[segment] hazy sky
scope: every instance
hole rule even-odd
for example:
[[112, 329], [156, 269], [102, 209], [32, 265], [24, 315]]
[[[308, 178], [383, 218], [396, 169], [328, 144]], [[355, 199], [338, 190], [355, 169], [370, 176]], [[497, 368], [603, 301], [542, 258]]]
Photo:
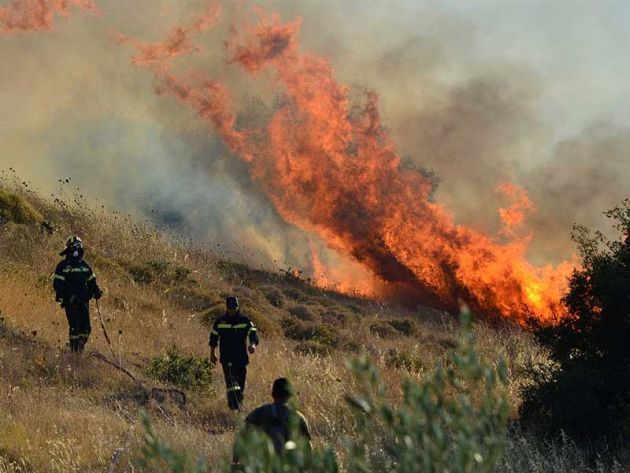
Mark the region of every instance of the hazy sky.
[[539, 74], [545, 85], [540, 107], [559, 135], [575, 132], [591, 121], [610, 120], [626, 123], [630, 120], [630, 83], [627, 79], [630, 69], [630, 2], [623, 0], [546, 0], [485, 0], [481, 1], [459, 0], [445, 0], [444, 4], [461, 12], [476, 28], [479, 54], [488, 57], [501, 57], [524, 64]]

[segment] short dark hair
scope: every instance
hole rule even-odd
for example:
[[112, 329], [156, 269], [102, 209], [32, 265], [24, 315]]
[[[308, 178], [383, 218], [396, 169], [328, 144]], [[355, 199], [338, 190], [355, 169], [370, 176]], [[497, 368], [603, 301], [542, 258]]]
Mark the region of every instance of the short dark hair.
[[230, 296], [226, 297], [226, 307], [235, 309], [239, 307], [239, 303], [237, 297], [235, 296]]
[[272, 397], [279, 399], [287, 399], [293, 396], [294, 392], [293, 388], [290, 382], [287, 378], [279, 378], [274, 381], [272, 388]]

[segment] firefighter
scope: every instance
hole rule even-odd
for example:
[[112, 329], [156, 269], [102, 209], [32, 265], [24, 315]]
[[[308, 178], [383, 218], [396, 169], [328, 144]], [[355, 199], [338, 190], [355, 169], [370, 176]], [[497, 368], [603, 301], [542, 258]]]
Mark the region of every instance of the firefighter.
[[[291, 383], [285, 378], [277, 378], [273, 384], [271, 394], [273, 402], [259, 407], [252, 411], [245, 419], [245, 429], [256, 428], [264, 432], [271, 438], [276, 452], [281, 455], [289, 447], [289, 442], [294, 442], [300, 438], [306, 441], [308, 450], [312, 450], [311, 437], [307, 421], [302, 413], [290, 406], [289, 402], [294, 393]], [[234, 450], [232, 469], [238, 471], [239, 459], [239, 451], [243, 448], [237, 439]]]
[[57, 265], [53, 278], [53, 285], [56, 295], [56, 300], [65, 310], [69, 326], [69, 344], [72, 351], [76, 353], [82, 352], [88, 340], [91, 330], [89, 311], [89, 300], [93, 298], [97, 300], [101, 297], [102, 293], [97, 284], [96, 278], [90, 266], [82, 259], [84, 254], [82, 240], [76, 235], [67, 240], [65, 249], [59, 254], [66, 258]]
[[226, 313], [215, 320], [211, 331], [209, 343], [211, 350], [211, 362], [215, 365], [217, 361], [216, 350], [218, 345], [220, 349], [220, 361], [223, 369], [226, 386], [228, 407], [233, 410], [240, 410], [244, 394], [246, 378], [246, 368], [249, 361], [248, 352], [253, 355], [259, 342], [257, 331], [250, 319], [240, 312], [238, 300], [235, 296], [228, 296], [226, 300]]

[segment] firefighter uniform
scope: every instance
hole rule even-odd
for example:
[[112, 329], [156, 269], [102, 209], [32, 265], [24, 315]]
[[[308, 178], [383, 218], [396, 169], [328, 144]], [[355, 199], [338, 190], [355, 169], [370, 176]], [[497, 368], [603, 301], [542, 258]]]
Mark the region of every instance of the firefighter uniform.
[[[294, 434], [301, 437], [307, 441], [310, 447], [311, 436], [305, 416], [300, 412], [289, 405], [287, 401], [275, 401], [272, 403], [266, 404], [257, 408], [248, 415], [245, 420], [245, 426], [255, 426], [267, 434], [271, 439], [277, 453], [283, 453], [286, 442], [294, 439]], [[296, 428], [293, 433], [292, 428]]]
[[238, 312], [232, 315], [226, 313], [215, 320], [211, 331], [209, 344], [212, 349], [219, 347], [220, 353], [219, 361], [222, 365], [226, 385], [228, 405], [231, 410], [239, 410], [243, 400], [249, 356], [247, 351], [248, 345], [255, 346], [260, 342], [257, 331], [250, 319]]
[[60, 254], [67, 257], [57, 265], [53, 278], [53, 285], [56, 295], [56, 299], [65, 310], [69, 326], [69, 344], [72, 352], [81, 352], [88, 340], [91, 330], [89, 311], [89, 300], [93, 298], [97, 299], [101, 298], [101, 291], [98, 286], [95, 275], [89, 265], [82, 259], [83, 251], [81, 246], [71, 247], [70, 242], [66, 245], [69, 247]]
[[[273, 403], [263, 405], [253, 410], [245, 419], [244, 429], [256, 428], [265, 433], [272, 441], [276, 453], [283, 454], [289, 441], [294, 442], [300, 440], [306, 442], [306, 448], [312, 451], [311, 436], [307, 421], [304, 415], [290, 405], [290, 399], [294, 393], [291, 383], [285, 378], [279, 378], [274, 381], [272, 391]], [[239, 466], [239, 459], [245, 447], [242, 443], [243, 437], [239, 436], [234, 446], [233, 455], [233, 468]]]

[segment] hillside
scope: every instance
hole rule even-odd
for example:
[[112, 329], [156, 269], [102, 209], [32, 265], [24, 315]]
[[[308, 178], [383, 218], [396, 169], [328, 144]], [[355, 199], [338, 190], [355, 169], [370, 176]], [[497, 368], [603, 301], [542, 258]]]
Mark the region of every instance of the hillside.
[[[106, 471], [115, 449], [123, 449], [116, 471], [139, 471], [132, 461], [140, 455], [143, 431], [138, 421], [139, 410], [146, 408], [163, 440], [195, 456], [205, 456], [211, 466], [228, 457], [238, 418], [225, 406], [225, 390], [220, 370], [215, 368], [209, 386], [181, 388], [188, 398], [185, 405], [151, 395], [151, 387], [170, 388], [151, 374], [152, 359], [163, 358], [174, 346], [181, 355], [207, 358], [209, 323], [223, 312], [225, 295], [237, 294], [243, 311], [252, 318], [260, 330], [261, 344], [249, 367], [246, 409], [266, 401], [272, 380], [279, 376], [289, 376], [297, 387], [301, 409], [310, 421], [316, 446], [326, 442], [342, 448], [344, 436], [351, 434], [342, 398], [354, 385], [343, 364], [346, 358], [365, 353], [379, 367], [389, 387], [392, 403], [400, 399], [403, 377], [422, 378], [456, 343], [457, 324], [452, 316], [421, 307], [414, 309], [355, 298], [317, 288], [291, 270], [272, 272], [248, 266], [246, 252], [228, 257], [211, 244], [180, 239], [126, 216], [84, 203], [78, 191], [45, 199], [25, 186], [0, 182], [0, 472], [71, 472]], [[50, 278], [66, 237], [78, 233], [85, 243], [86, 255], [106, 293], [99, 303], [113, 347], [108, 346], [92, 306], [92, 334], [85, 354], [79, 358], [66, 350], [67, 324], [62, 310], [55, 304]], [[514, 416], [519, 404], [519, 387], [528, 382], [527, 370], [546, 359], [530, 335], [514, 325], [479, 321], [474, 326], [478, 349], [487, 360], [506, 359], [510, 376], [509, 395]], [[520, 471], [535, 467], [540, 471], [598, 471], [585, 466], [588, 454], [575, 449], [569, 441], [541, 446], [514, 432], [500, 471]], [[94, 353], [122, 366], [139, 379], [141, 385]]]

